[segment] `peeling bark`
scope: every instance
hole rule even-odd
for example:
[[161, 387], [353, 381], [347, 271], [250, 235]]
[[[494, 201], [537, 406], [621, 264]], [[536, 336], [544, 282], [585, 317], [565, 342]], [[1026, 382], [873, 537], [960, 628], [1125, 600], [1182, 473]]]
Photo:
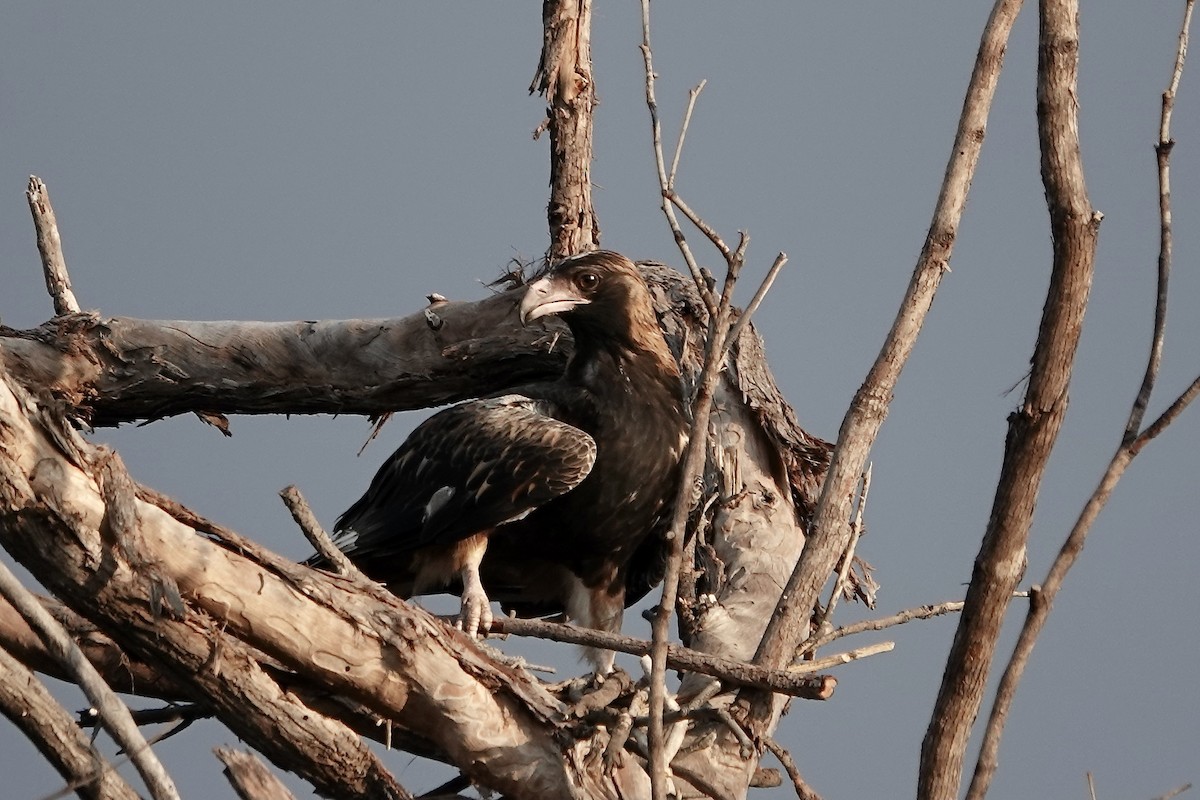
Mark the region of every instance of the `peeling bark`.
[[599, 247], [600, 233], [598, 220], [592, 203], [590, 170], [593, 157], [592, 134], [593, 113], [597, 104], [590, 52], [591, 0], [543, 0], [544, 43], [536, 73], [529, 90], [543, 95], [547, 99], [546, 119], [542, 125], [550, 132], [550, 197], [547, 210], [551, 242], [546, 257], [552, 262], [568, 255]]

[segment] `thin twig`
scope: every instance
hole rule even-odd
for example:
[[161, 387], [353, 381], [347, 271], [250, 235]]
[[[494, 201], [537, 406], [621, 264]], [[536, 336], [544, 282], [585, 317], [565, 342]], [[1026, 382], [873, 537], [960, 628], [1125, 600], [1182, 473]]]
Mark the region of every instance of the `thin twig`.
[[686, 134], [690, 125], [692, 115], [698, 97], [706, 85], [706, 78], [689, 91], [689, 97], [680, 131], [666, 183], [668, 188], [673, 189]]
[[768, 736], [763, 738], [763, 742], [784, 768], [791, 780], [799, 800], [821, 800], [820, 795], [813, 790], [802, 777], [789, 751], [773, 738]]
[[1089, 792], [1090, 800], [1097, 800], [1095, 788], [1094, 777], [1091, 771], [1085, 772], [1086, 780]]
[[891, 641], [885, 641], [833, 655], [799, 663], [789, 667], [789, 672], [817, 672], [822, 671], [855, 661], [892, 651], [895, 647], [895, 643]]
[[668, 178], [662, 146], [661, 129], [655, 96], [655, 76], [650, 41], [649, 0], [641, 0], [641, 9], [643, 40], [640, 47], [643, 57], [646, 82], [646, 100], [652, 128], [652, 140], [661, 194], [661, 206], [682, 256], [696, 285], [698, 293], [711, 317], [716, 315], [716, 301], [679, 225], [671, 203], [668, 198], [672, 183]]
[[727, 348], [737, 342], [742, 332], [749, 323], [750, 318], [758, 309], [782, 268], [788, 261], [787, 253], [779, 252], [758, 289], [735, 323], [727, 338]]
[[819, 637], [811, 646], [813, 650], [823, 647], [840, 638], [865, 632], [879, 631], [915, 620], [924, 620], [947, 614], [960, 612], [963, 606], [962, 601], [951, 601], [933, 605], [928, 605], [907, 609], [885, 618], [865, 620], [839, 627], [828, 633]]
[[60, 234], [45, 184], [36, 176], [30, 175], [26, 194], [36, 230], [37, 245], [41, 256], [47, 290], [52, 299], [56, 316], [80, 312], [80, 307], [73, 293], [65, 262]]
[[869, 461], [867, 467], [863, 473], [854, 513], [851, 522], [851, 535], [841, 561], [828, 603], [822, 608], [811, 635], [798, 647], [796, 658], [816, 650], [815, 644], [825, 629], [847, 584], [857, 544], [864, 530], [862, 522], [870, 487], [872, 472], [872, 465]]
[[1184, 67], [1189, 39], [1189, 29], [1194, 6], [1193, 0], [1186, 0], [1183, 21], [1181, 25], [1172, 73], [1167, 89], [1163, 92], [1158, 141], [1155, 146], [1159, 195], [1160, 227], [1160, 248], [1157, 266], [1157, 292], [1151, 349], [1143, 379], [1124, 433], [1123, 441], [1131, 441], [1139, 431], [1161, 363], [1165, 331], [1169, 277], [1172, 252], [1172, 222], [1169, 160], [1175, 141], [1171, 138], [1170, 123], [1176, 95]]
[[[967, 197], [986, 131], [989, 112], [1018, 0], [998, 0], [982, 37], [951, 152], [924, 246], [890, 331], [841, 424], [818, 504], [812, 515], [803, 552], [787, 582], [755, 655], [757, 663], [777, 665], [790, 661], [800, 641], [806, 637], [808, 617], [844, 549], [848, 536], [849, 500], [883, 422], [902, 369], [912, 351], [943, 275], [947, 271]], [[751, 732], [761, 736], [774, 721], [776, 707], [771, 697], [741, 695], [750, 704]]]
[[1169, 123], [1174, 95], [1183, 67], [1194, 0], [1185, 0], [1185, 11], [1169, 88], [1164, 94], [1157, 162], [1160, 184], [1159, 200], [1161, 235], [1157, 271], [1157, 297], [1151, 350], [1141, 386], [1132, 407], [1121, 443], [1112, 457], [1100, 482], [1084, 506], [1053, 562], [1042, 585], [1031, 590], [1031, 600], [1023, 626], [995, 693], [967, 796], [968, 800], [983, 800], [998, 766], [998, 752], [1009, 710], [1031, 654], [1063, 582], [1079, 556], [1093, 524], [1129, 465], [1145, 445], [1163, 431], [1200, 392], [1199, 376], [1155, 422], [1139, 433], [1139, 427], [1156, 381], [1163, 343], [1168, 281], [1171, 263], [1171, 238], [1169, 180], [1169, 157], [1171, 146]]
[[60, 661], [100, 713], [105, 728], [128, 754], [155, 800], [179, 800], [179, 795], [169, 775], [149, 746], [131, 717], [129, 710], [105, 682], [64, 629], [20, 582], [4, 564], [0, 561], [0, 592], [38, 635], [48, 651]]
[[290, 485], [280, 491], [281, 498], [304, 535], [314, 548], [333, 568], [338, 575], [358, 577], [366, 580], [365, 576], [335, 544], [317, 520], [310, 507], [296, 486]]
[[697, 229], [701, 231], [727, 260], [732, 257], [732, 252], [719, 233], [685, 202], [672, 188], [668, 187], [664, 192], [664, 197], [669, 203], [678, 208]]
[[1193, 784], [1189, 782], [1177, 787], [1158, 797], [1154, 800], [1169, 800], [1191, 789]]
[[[805, 699], [825, 700], [832, 696], [837, 681], [830, 676], [813, 674], [821, 670], [811, 668], [812, 661], [786, 670], [768, 670], [735, 660], [704, 653], [675, 644], [669, 644], [667, 650], [667, 666], [671, 669], [709, 675], [733, 685], [755, 686]], [[538, 620], [503, 617], [493, 621], [490, 633], [534, 637], [642, 656], [651, 652], [652, 641], [575, 626]]]

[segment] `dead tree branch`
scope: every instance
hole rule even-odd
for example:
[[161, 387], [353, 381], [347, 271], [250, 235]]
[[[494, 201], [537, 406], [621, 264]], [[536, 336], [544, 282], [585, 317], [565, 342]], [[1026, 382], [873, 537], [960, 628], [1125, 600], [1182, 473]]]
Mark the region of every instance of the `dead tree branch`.
[[[942, 186], [925, 243], [898, 313], [880, 353], [851, 404], [839, 430], [838, 441], [808, 533], [808, 539], [760, 643], [755, 662], [776, 667], [790, 661], [798, 645], [807, 635], [808, 619], [822, 588], [843, 553], [849, 536], [849, 507], [853, 490], [886, 414], [900, 373], [913, 348], [943, 274], [948, 270], [958, 227], [986, 131], [988, 114], [1003, 60], [1004, 49], [1021, 0], [998, 0], [984, 30]], [[773, 715], [767, 697], [745, 694], [752, 731], [761, 736]]]
[[0, 593], [22, 616], [42, 640], [44, 644], [64, 665], [99, 713], [99, 717], [105, 729], [129, 755], [154, 800], [180, 800], [172, 779], [145, 740], [125, 705], [104, 681], [59, 624], [20, 583], [10, 570], [0, 561]]
[[545, 127], [549, 133], [551, 151], [550, 164], [550, 197], [547, 209], [551, 243], [547, 251], [547, 259], [552, 262], [574, 253], [597, 249], [600, 239], [599, 223], [592, 202], [590, 169], [593, 158], [592, 134], [596, 97], [590, 50], [591, 0], [543, 0], [543, 47], [534, 79], [528, 90], [546, 96], [547, 103]]
[[256, 757], [251, 753], [224, 747], [218, 747], [213, 749], [217, 757], [225, 766], [224, 772], [241, 800], [294, 800], [294, 796], [270, 770]]
[[303, 496], [293, 484], [280, 491], [281, 498], [304, 535], [317, 552], [329, 562], [336, 574], [343, 576], [353, 576], [364, 581], [368, 580], [339, 548], [333, 542], [327, 533], [319, 523]]
[[[646, 101], [650, 116], [652, 144], [662, 196], [661, 206], [677, 245], [693, 279], [701, 299], [711, 318], [717, 315], [717, 302], [698, 263], [693, 255], [676, 217], [670, 197], [674, 189], [674, 174], [679, 155], [678, 149], [672, 165], [672, 170], [668, 174], [662, 144], [662, 137], [655, 91], [655, 76], [650, 38], [650, 15], [649, 0], [642, 0], [641, 5], [643, 40], [641, 46], [644, 64]], [[703, 84], [701, 84], [691, 94], [678, 142], [678, 148], [682, 146], [695, 101]]]
[[[982, 800], [986, 795], [998, 765], [998, 751], [1008, 714], [1020, 681], [1065, 577], [1078, 558], [1093, 524], [1129, 465], [1143, 447], [1169, 425], [1200, 391], [1200, 377], [1172, 404], [1167, 413], [1145, 431], [1139, 430], [1157, 378], [1164, 342], [1168, 282], [1171, 264], [1171, 223], [1169, 179], [1169, 155], [1173, 144], [1169, 131], [1170, 114], [1183, 67], [1194, 0], [1187, 0], [1171, 80], [1163, 98], [1159, 143], [1156, 147], [1158, 169], [1161, 240], [1157, 268], [1157, 287], [1152, 342], [1145, 372], [1118, 448], [1099, 483], [1082, 510], [1050, 568], [1045, 580], [1030, 592], [1031, 601], [1022, 629], [995, 694], [967, 797], [971, 800]], [[1073, 93], [1074, 81], [1069, 86]]]
[[981, 703], [1003, 620], [1014, 590], [1026, 567], [1026, 544], [1042, 477], [1066, 412], [1070, 380], [1091, 284], [1101, 215], [1093, 210], [1088, 198], [1079, 148], [1076, 91], [1078, 56], [1078, 8], [1073, 0], [1043, 0], [1039, 9], [1040, 28], [1037, 103], [1042, 169], [1053, 239], [1053, 266], [1024, 401], [1019, 410], [1010, 415], [1001, 472], [990, 517], [977, 558], [929, 727], [922, 746], [917, 796], [931, 800], [948, 800], [958, 796], [966, 744]]
[[94, 747], [86, 734], [76, 725], [72, 716], [56, 701], [47, 688], [26, 666], [0, 646], [0, 711], [30, 740], [70, 786], [85, 800], [134, 800], [139, 796]]
[[[735, 686], [749, 686], [766, 689], [805, 699], [826, 700], [832, 696], [837, 681], [832, 676], [816, 675], [822, 667], [813, 667], [811, 661], [796, 665], [786, 670], [770, 671], [747, 663], [708, 654], [670, 643], [667, 649], [666, 663], [668, 668], [712, 676]], [[505, 617], [493, 621], [493, 633], [535, 637], [590, 647], [594, 647], [641, 656], [651, 654], [652, 643], [642, 639], [559, 623]]]
[[63, 251], [61, 238], [46, 186], [37, 176], [30, 176], [26, 195], [34, 222], [39, 252], [41, 256], [47, 290], [51, 296], [56, 316], [79, 313], [80, 307], [72, 289]]

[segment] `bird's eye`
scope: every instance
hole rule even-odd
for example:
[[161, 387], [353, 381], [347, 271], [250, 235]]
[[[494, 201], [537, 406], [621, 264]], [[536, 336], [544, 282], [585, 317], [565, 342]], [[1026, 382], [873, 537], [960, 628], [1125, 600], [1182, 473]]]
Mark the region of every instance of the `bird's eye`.
[[588, 291], [595, 289], [600, 280], [598, 274], [591, 272], [582, 272], [577, 276], [576, 281], [577, 285], [583, 290]]

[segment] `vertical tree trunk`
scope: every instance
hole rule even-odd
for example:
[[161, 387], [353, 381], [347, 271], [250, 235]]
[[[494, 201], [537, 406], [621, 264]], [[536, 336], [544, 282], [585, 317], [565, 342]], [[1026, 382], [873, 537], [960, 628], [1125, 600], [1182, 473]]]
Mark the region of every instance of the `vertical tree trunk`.
[[544, 40], [542, 53], [530, 92], [538, 92], [547, 98], [547, 119], [544, 124], [550, 139], [550, 196], [547, 210], [550, 236], [547, 258], [552, 261], [574, 253], [595, 249], [599, 246], [600, 228], [592, 203], [590, 169], [593, 158], [593, 115], [596, 103], [590, 51], [591, 0], [545, 0], [543, 7]]

